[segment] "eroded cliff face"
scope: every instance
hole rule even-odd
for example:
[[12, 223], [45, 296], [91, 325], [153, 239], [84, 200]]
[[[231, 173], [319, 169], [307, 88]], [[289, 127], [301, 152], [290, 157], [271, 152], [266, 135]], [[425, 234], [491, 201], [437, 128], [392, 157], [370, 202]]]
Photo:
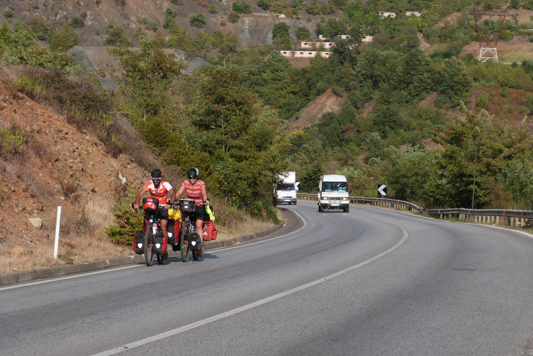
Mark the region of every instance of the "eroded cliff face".
[[[273, 13], [266, 12], [252, 3], [253, 15], [242, 15], [240, 20], [234, 24], [226, 20], [231, 9], [231, 4], [218, 1], [204, 2], [217, 6], [217, 14], [208, 13], [207, 8], [203, 7], [198, 3], [205, 3], [189, 0], [182, 0], [180, 5], [174, 5], [170, 1], [158, 0], [126, 0], [124, 6], [120, 6], [121, 1], [113, 0], [102, 0], [98, 6], [95, 0], [65, 0], [61, 1], [41, 0], [18, 1], [14, 0], [1, 0], [0, 5], [0, 23], [7, 21], [13, 29], [16, 20], [28, 22], [34, 17], [43, 17], [58, 30], [62, 24], [70, 21], [81, 13], [86, 11], [85, 26], [76, 30], [82, 46], [103, 46], [107, 35], [108, 26], [122, 26], [130, 40], [138, 27], [145, 27], [138, 22], [140, 17], [145, 17], [156, 24], [158, 29], [168, 36], [167, 30], [163, 28], [166, 8], [171, 9], [176, 16], [175, 20], [182, 27], [194, 38], [201, 31], [211, 35], [216, 29], [226, 33], [232, 30], [238, 37], [243, 47], [254, 44], [272, 44], [272, 29], [275, 24], [282, 21], [287, 23], [291, 28], [291, 38], [296, 41], [295, 33], [298, 26], [304, 26], [314, 31], [318, 19], [309, 22], [302, 20], [276, 17]], [[206, 18], [205, 28], [197, 28], [190, 25], [189, 17], [197, 13], [203, 13]], [[3, 12], [10, 7], [14, 8], [12, 18], [5, 19]], [[147, 30], [150, 37], [156, 32]], [[220, 26], [222, 19], [226, 22], [225, 26]]]
[[[107, 151], [104, 145], [91, 133], [79, 130], [67, 123], [66, 119], [47, 106], [35, 102], [26, 96], [11, 89], [7, 81], [0, 78], [0, 142], [1, 146], [0, 167], [0, 273], [8, 273], [66, 263], [78, 263], [108, 257], [131, 254], [131, 248], [112, 244], [102, 230], [113, 221], [112, 209], [116, 194], [126, 185], [134, 183], [138, 186], [150, 176], [127, 155], [121, 155], [115, 159]], [[62, 207], [61, 229], [59, 251], [62, 259], [53, 260], [53, 246], [58, 205]], [[13, 133], [23, 138], [23, 144], [13, 138]]]

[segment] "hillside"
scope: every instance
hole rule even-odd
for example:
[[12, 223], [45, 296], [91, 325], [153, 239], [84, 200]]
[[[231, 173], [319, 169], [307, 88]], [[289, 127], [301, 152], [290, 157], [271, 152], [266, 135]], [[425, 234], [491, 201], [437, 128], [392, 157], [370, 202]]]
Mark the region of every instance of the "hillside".
[[[168, 31], [163, 26], [165, 22], [165, 12], [168, 8], [176, 15], [175, 20], [194, 39], [198, 33], [202, 32], [212, 35], [214, 31], [220, 30], [224, 33], [233, 32], [238, 38], [241, 45], [246, 46], [253, 44], [272, 44], [272, 27], [279, 22], [286, 22], [295, 33], [297, 27], [304, 26], [314, 31], [318, 19], [308, 22], [303, 19], [278, 18], [274, 14], [264, 11], [253, 2], [252, 7], [253, 14], [243, 15], [237, 23], [232, 23], [227, 20], [231, 8], [229, 3], [222, 1], [194, 1], [188, 0], [180, 1], [181, 5], [175, 5], [169, 1], [145, 0], [126, 0], [124, 6], [117, 5], [118, 1], [110, 0], [102, 0], [98, 6], [95, 1], [85, 1], [65, 0], [59, 3], [44, 3], [36, 1], [20, 2], [13, 3], [3, 0], [0, 4], [0, 23], [7, 22], [13, 30], [15, 21], [28, 22], [35, 17], [41, 17], [53, 24], [53, 28], [57, 31], [63, 23], [67, 23], [84, 11], [86, 12], [85, 26], [76, 29], [77, 36], [81, 39], [80, 46], [104, 46], [108, 31], [110, 26], [119, 26], [123, 27], [127, 36], [132, 40], [138, 27], [145, 29], [150, 37], [154, 36], [157, 29], [168, 37]], [[197, 13], [202, 13], [206, 16], [205, 26], [201, 28], [191, 26], [189, 17]], [[148, 29], [139, 23], [139, 18], [146, 18], [155, 27]], [[6, 18], [3, 12], [11, 6], [13, 9], [11, 18]], [[217, 13], [211, 13], [207, 10], [209, 6], [215, 6]], [[223, 19], [227, 23], [223, 26], [219, 25]], [[293, 33], [292, 40], [296, 39]], [[138, 40], [133, 42], [138, 45]]]
[[[64, 118], [49, 108], [33, 101], [24, 95], [11, 90], [5, 81], [0, 80], [0, 132], [3, 139], [0, 166], [2, 185], [2, 194], [0, 198], [0, 273], [8, 273], [20, 270], [66, 263], [75, 263], [107, 257], [131, 254], [131, 249], [112, 244], [102, 230], [113, 221], [111, 210], [115, 195], [127, 184], [134, 183], [138, 185], [146, 179], [147, 175], [128, 155], [121, 155], [116, 159], [112, 158], [102, 143], [92, 134], [79, 131], [66, 122]], [[59, 253], [62, 259], [53, 260], [53, 251], [57, 206], [62, 206], [61, 232]], [[7, 146], [6, 132], [18, 131], [28, 144], [20, 145], [20, 152], [13, 145]]]

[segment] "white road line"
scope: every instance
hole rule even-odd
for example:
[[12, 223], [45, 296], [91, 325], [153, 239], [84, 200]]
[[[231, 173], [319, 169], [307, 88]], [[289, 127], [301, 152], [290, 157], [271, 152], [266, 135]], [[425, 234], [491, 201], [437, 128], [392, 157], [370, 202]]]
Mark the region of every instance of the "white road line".
[[242, 244], [242, 245], [233, 246], [225, 248], [215, 250], [220, 251], [224, 250], [225, 251], [250, 246], [267, 242], [290, 236], [294, 234], [298, 233], [304, 229], [307, 228], [308, 224], [307, 222], [300, 214], [293, 210], [290, 210], [294, 213], [299, 217], [303, 224], [299, 229], [290, 233], [273, 238], [271, 238], [255, 242]]
[[[45, 280], [27, 283], [5, 287], [0, 287], [0, 292], [2, 291], [19, 288], [28, 287], [36, 285], [60, 281], [77, 278], [85, 277], [103, 273], [113, 272], [119, 270], [130, 268], [141, 267], [145, 264], [136, 264], [127, 266], [114, 268], [98, 271], [92, 272], [88, 272], [71, 276], [53, 278]], [[299, 232], [307, 227], [308, 225], [307, 221], [299, 214], [296, 211], [292, 210], [301, 220], [304, 224], [299, 229], [288, 234], [279, 236], [274, 238], [267, 239], [260, 241], [236, 246], [228, 247], [218, 249], [213, 249], [213, 251], [223, 251], [255, 245], [261, 243], [263, 243], [285, 237], [290, 236]]]
[[72, 279], [84, 277], [98, 274], [112, 272], [119, 270], [130, 268], [138, 267], [140, 265], [130, 265], [128, 266], [120, 267], [103, 270], [92, 272], [88, 272], [71, 276], [61, 277], [56, 278], [50, 277], [51, 279], [27, 283], [24, 284], [5, 287], [0, 287], [0, 292], [11, 289], [27, 287], [42, 284]]
[[94, 356], [104, 356], [113, 355], [138, 347], [182, 333], [213, 322], [232, 316], [290, 295], [320, 284], [364, 266], [390, 253], [403, 244], [408, 239], [409, 235], [407, 231], [402, 227], [396, 224], [390, 223], [400, 228], [403, 232], [403, 237], [398, 243], [386, 251], [367, 260], [358, 264], [332, 274], [328, 276], [286, 291], [229, 311], [197, 322], [137, 341], [109, 350], [93, 355]]

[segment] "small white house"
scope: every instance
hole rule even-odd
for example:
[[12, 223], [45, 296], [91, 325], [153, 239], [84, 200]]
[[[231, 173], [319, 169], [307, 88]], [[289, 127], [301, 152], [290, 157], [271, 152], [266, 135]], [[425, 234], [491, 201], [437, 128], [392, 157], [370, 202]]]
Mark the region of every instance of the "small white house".
[[396, 16], [396, 14], [392, 12], [379, 11], [379, 17], [380, 19], [387, 18], [395, 18]]
[[322, 46], [325, 48], [332, 48], [336, 44], [332, 42], [301, 42], [301, 48], [317, 48], [321, 46]]
[[290, 58], [312, 58], [316, 56], [316, 54], [318, 54], [322, 56], [322, 57], [329, 58], [330, 52], [312, 51], [288, 51], [283, 50], [279, 52], [284, 56]]
[[367, 43], [373, 42], [373, 40], [374, 36], [365, 36], [362, 38], [362, 42]]
[[419, 17], [421, 16], [421, 12], [415, 11], [406, 11], [406, 16], [414, 16]]

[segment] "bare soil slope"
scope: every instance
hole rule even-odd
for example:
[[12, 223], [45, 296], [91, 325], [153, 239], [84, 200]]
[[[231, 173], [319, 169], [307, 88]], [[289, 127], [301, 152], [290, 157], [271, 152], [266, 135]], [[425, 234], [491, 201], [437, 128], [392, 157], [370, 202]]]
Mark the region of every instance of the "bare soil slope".
[[300, 110], [298, 119], [291, 119], [289, 123], [289, 131], [292, 132], [299, 130], [317, 123], [321, 116], [329, 112], [337, 113], [341, 111], [342, 105], [347, 100], [347, 94], [344, 94], [342, 98], [334, 95], [331, 88], [326, 91], [326, 92], [319, 96], [304, 108]]
[[[19, 153], [13, 155], [3, 154], [0, 158], [0, 177], [1, 181], [0, 210], [0, 274], [66, 263], [76, 263], [108, 257], [131, 254], [131, 248], [113, 245], [102, 230], [112, 222], [111, 206], [118, 188], [124, 184], [134, 183], [139, 184], [147, 179], [147, 174], [128, 156], [122, 155], [115, 160], [108, 154], [103, 144], [90, 134], [78, 131], [66, 122], [64, 118], [52, 110], [29, 99], [25, 96], [11, 90], [5, 82], [0, 81], [0, 130], [9, 129], [14, 124], [24, 130], [29, 141]], [[53, 244], [57, 209], [58, 205], [62, 207], [61, 232], [59, 253], [64, 259], [53, 260]]]

